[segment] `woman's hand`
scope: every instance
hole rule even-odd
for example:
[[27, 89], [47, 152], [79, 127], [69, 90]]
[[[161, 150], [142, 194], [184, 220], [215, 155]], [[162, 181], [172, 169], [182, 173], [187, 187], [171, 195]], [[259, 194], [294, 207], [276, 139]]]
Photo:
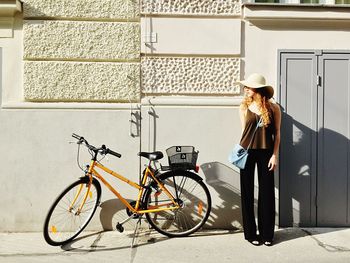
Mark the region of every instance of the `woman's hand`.
[[272, 171], [274, 170], [277, 164], [277, 156], [279, 148], [280, 142], [280, 135], [281, 115], [281, 111], [279, 105], [275, 104], [271, 104], [273, 112], [275, 123], [274, 143], [274, 146], [273, 153], [269, 161], [268, 166], [269, 170]]
[[268, 165], [269, 171], [273, 171], [275, 168], [277, 164], [277, 158], [275, 154], [273, 154], [270, 159]]

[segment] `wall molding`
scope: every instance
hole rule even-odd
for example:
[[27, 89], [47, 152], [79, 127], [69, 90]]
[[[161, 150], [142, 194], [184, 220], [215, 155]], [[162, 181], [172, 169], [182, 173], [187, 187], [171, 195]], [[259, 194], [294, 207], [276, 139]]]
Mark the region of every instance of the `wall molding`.
[[0, 1], [0, 38], [12, 38], [13, 36], [14, 16], [15, 18], [16, 13], [21, 12], [22, 10], [21, 2], [18, 0], [11, 0], [7, 1]]
[[273, 21], [277, 22], [282, 21], [316, 21], [325, 22], [346, 21], [350, 22], [350, 16], [349, 7], [344, 6], [330, 5], [324, 5], [284, 4], [248, 3], [243, 4], [243, 18], [248, 21], [254, 23], [265, 21]]
[[8, 102], [2, 103], [1, 108], [3, 110], [130, 110], [130, 109], [134, 110], [144, 106], [150, 107], [151, 106], [174, 107], [238, 107], [240, 104], [243, 98], [242, 96], [217, 96], [213, 97], [197, 96], [146, 96], [141, 99], [141, 101], [132, 101], [128, 103], [97, 103], [85, 102], [87, 103], [79, 102], [50, 102], [46, 103], [36, 102]]
[[207, 106], [230, 107], [234, 107], [239, 106], [243, 98], [242, 96], [217, 96], [213, 97], [199, 96], [146, 96], [141, 99], [141, 105], [144, 106]]

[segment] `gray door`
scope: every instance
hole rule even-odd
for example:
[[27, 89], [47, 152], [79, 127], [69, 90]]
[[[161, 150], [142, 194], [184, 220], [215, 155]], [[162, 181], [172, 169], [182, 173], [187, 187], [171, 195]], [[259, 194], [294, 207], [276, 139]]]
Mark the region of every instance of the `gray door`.
[[318, 99], [319, 103], [318, 116], [319, 127], [318, 144], [319, 149], [318, 154], [318, 179], [317, 183], [318, 189], [317, 224], [321, 226], [346, 226], [350, 225], [349, 214], [349, 153], [349, 121], [350, 85], [349, 81], [350, 67], [350, 54], [328, 54], [326, 53], [319, 57], [319, 71], [321, 79]]
[[302, 52], [298, 51], [281, 51], [279, 55], [280, 63], [280, 101], [284, 111], [282, 123], [282, 131], [280, 174], [280, 226], [350, 226], [349, 188], [350, 184], [349, 171], [350, 156], [349, 141], [350, 134], [349, 121], [350, 85], [349, 81], [350, 65], [350, 54], [345, 52], [311, 51]]

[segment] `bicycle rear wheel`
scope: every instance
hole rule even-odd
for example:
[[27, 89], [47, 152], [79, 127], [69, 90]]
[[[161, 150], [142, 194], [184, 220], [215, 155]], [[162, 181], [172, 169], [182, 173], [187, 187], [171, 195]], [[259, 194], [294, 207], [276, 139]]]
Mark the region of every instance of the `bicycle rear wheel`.
[[[159, 179], [175, 198], [181, 207], [175, 210], [168, 210], [152, 213], [147, 213], [146, 217], [151, 226], [160, 233], [170, 237], [180, 237], [187, 236], [197, 231], [204, 225], [208, 218], [211, 210], [211, 197], [208, 189], [199, 176], [191, 172], [178, 170], [179, 171], [172, 171], [161, 175]], [[154, 182], [151, 188], [149, 188], [144, 197], [144, 204], [146, 204], [147, 209], [153, 209], [159, 207], [168, 207], [171, 201], [163, 191], [161, 191]]]
[[[50, 209], [46, 217], [43, 231], [44, 237], [47, 243], [54, 246], [62, 245], [72, 240], [81, 233], [90, 221], [99, 204], [101, 193], [101, 187], [99, 183], [95, 178], [93, 180], [89, 190], [88, 186], [89, 182], [89, 177], [84, 177], [67, 187], [56, 199]], [[86, 201], [80, 213], [77, 212], [83, 200], [86, 193], [88, 194]], [[76, 199], [75, 202], [72, 200]]]

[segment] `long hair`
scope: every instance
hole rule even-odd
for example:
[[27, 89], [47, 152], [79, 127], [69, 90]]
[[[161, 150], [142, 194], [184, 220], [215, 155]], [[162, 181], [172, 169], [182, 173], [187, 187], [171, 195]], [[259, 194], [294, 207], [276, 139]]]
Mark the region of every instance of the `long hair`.
[[[262, 118], [264, 126], [268, 126], [271, 122], [270, 117], [270, 113], [269, 113], [271, 108], [269, 100], [266, 95], [266, 92], [264, 88], [261, 88], [253, 90], [256, 92], [256, 97], [255, 101], [259, 110], [261, 113]], [[253, 103], [253, 98], [249, 97], [244, 97], [244, 98], [241, 104], [245, 110]]]

